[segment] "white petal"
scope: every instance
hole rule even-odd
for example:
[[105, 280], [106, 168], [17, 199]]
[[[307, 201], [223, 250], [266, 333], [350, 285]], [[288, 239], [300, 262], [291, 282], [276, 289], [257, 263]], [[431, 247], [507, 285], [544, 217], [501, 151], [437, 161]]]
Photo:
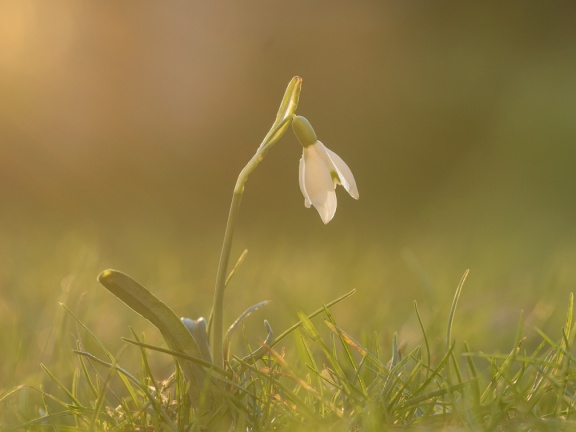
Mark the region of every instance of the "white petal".
[[305, 206], [306, 208], [310, 208], [311, 204], [308, 194], [305, 188], [304, 173], [304, 157], [301, 157], [299, 165], [299, 183], [300, 189], [305, 199]]
[[337, 205], [336, 195], [334, 191], [334, 186], [330, 172], [330, 168], [326, 163], [325, 159], [322, 154], [324, 152], [315, 144], [305, 148], [303, 152], [303, 170], [302, 175], [304, 187], [303, 189], [305, 197], [317, 210], [322, 220], [326, 225], [333, 217], [335, 213]]
[[324, 224], [326, 224], [331, 221], [335, 214], [337, 206], [337, 200], [336, 193], [332, 190], [328, 192], [327, 199], [324, 205], [321, 207], [315, 206]]
[[320, 142], [318, 141], [330, 162], [330, 166], [331, 165], [338, 175], [341, 184], [354, 199], [359, 199], [359, 194], [354, 177], [350, 169], [344, 161], [335, 153], [326, 147]]

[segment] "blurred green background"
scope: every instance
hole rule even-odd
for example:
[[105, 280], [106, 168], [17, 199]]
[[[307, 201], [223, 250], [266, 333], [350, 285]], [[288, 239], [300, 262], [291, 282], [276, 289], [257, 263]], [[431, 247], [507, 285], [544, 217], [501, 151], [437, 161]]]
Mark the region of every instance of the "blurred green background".
[[384, 344], [396, 330], [408, 346], [422, 342], [412, 302], [417, 301], [427, 325], [441, 338], [453, 292], [465, 269], [472, 269], [461, 300], [454, 336], [486, 350], [510, 349], [521, 310], [525, 310], [526, 328], [560, 329], [568, 295], [576, 283], [576, 171], [576, 6], [568, 2], [523, 2], [514, 6], [498, 2], [350, 1], [311, 2], [235, 1], [110, 2], [5, 0], [0, 2], [0, 349], [0, 389], [37, 378], [39, 361], [54, 364], [74, 346], [75, 332], [57, 302], [64, 301], [107, 343], [117, 348], [131, 325], [155, 338], [154, 330], [95, 283], [98, 272], [110, 266], [132, 275], [173, 307], [178, 315], [208, 315], [221, 241], [235, 178], [269, 129], [287, 82], [296, 74], [305, 79], [298, 112], [311, 120], [321, 141], [344, 158], [355, 173], [361, 197], [357, 203], [340, 190], [337, 216], [325, 227], [315, 211], [305, 209], [296, 177], [301, 149], [292, 134], [286, 134], [247, 183], [232, 260], [248, 247], [248, 259], [227, 293], [227, 322], [257, 301], [270, 298], [274, 302], [254, 318], [258, 338], [263, 336], [262, 319], [268, 316], [278, 331], [296, 319], [296, 310], [310, 311], [355, 287], [357, 294], [333, 309], [337, 320], [355, 336], [376, 331]]

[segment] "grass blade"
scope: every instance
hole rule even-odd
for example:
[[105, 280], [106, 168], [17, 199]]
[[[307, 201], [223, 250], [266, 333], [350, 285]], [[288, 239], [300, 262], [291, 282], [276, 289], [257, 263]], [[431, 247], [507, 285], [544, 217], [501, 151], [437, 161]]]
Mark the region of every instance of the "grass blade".
[[452, 342], [452, 330], [455, 314], [456, 309], [464, 284], [469, 272], [468, 268], [464, 273], [457, 287], [452, 303], [449, 315], [447, 330], [446, 335], [446, 349], [450, 349]]

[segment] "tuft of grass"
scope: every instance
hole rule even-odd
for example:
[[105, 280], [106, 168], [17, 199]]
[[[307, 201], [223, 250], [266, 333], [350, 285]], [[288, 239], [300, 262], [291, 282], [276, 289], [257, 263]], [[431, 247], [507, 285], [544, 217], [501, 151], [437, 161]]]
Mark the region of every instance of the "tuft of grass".
[[[445, 344], [432, 344], [423, 319], [415, 305], [417, 319], [421, 329], [423, 344], [408, 349], [395, 335], [390, 346], [382, 346], [378, 333], [360, 340], [342, 328], [329, 308], [332, 302], [310, 314], [300, 312], [296, 323], [270, 343], [263, 344], [256, 351], [242, 331], [245, 350], [259, 354], [245, 357], [231, 355], [227, 370], [211, 371], [221, 391], [223, 403], [207, 408], [208, 418], [199, 418], [189, 401], [189, 384], [180, 367], [186, 356], [148, 343], [134, 331], [118, 354], [111, 353], [100, 339], [65, 305], [64, 310], [76, 325], [75, 366], [71, 379], [62, 380], [46, 366], [42, 365], [51, 388], [20, 386], [0, 394], [1, 428], [6, 431], [28, 430], [163, 431], [233, 430], [244, 431], [277, 430], [281, 431], [324, 430], [378, 431], [391, 429], [499, 431], [547, 431], [570, 430], [576, 426], [576, 359], [574, 354], [573, 295], [569, 295], [565, 324], [555, 339], [539, 330], [534, 337], [542, 339], [533, 351], [527, 351], [522, 317], [518, 325], [515, 342], [507, 354], [487, 353], [452, 339], [452, 329], [460, 322], [456, 308], [466, 277], [466, 273], [457, 288], [447, 320]], [[151, 365], [148, 354], [152, 350], [180, 357], [171, 376], [161, 378]], [[136, 361], [123, 360], [128, 351], [136, 355]]]

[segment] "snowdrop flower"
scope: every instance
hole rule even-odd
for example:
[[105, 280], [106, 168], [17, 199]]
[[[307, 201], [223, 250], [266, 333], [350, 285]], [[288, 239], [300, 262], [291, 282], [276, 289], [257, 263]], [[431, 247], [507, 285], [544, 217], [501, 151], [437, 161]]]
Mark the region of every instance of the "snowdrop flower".
[[292, 126], [295, 134], [303, 147], [303, 155], [300, 160], [299, 173], [299, 180], [300, 188], [305, 199], [305, 205], [308, 209], [313, 205], [318, 212], [325, 225], [333, 218], [337, 207], [337, 200], [335, 191], [336, 185], [342, 185], [354, 199], [359, 199], [359, 194], [354, 177], [350, 169], [339, 156], [327, 148], [318, 140], [312, 127], [306, 118], [294, 115], [292, 122]]

